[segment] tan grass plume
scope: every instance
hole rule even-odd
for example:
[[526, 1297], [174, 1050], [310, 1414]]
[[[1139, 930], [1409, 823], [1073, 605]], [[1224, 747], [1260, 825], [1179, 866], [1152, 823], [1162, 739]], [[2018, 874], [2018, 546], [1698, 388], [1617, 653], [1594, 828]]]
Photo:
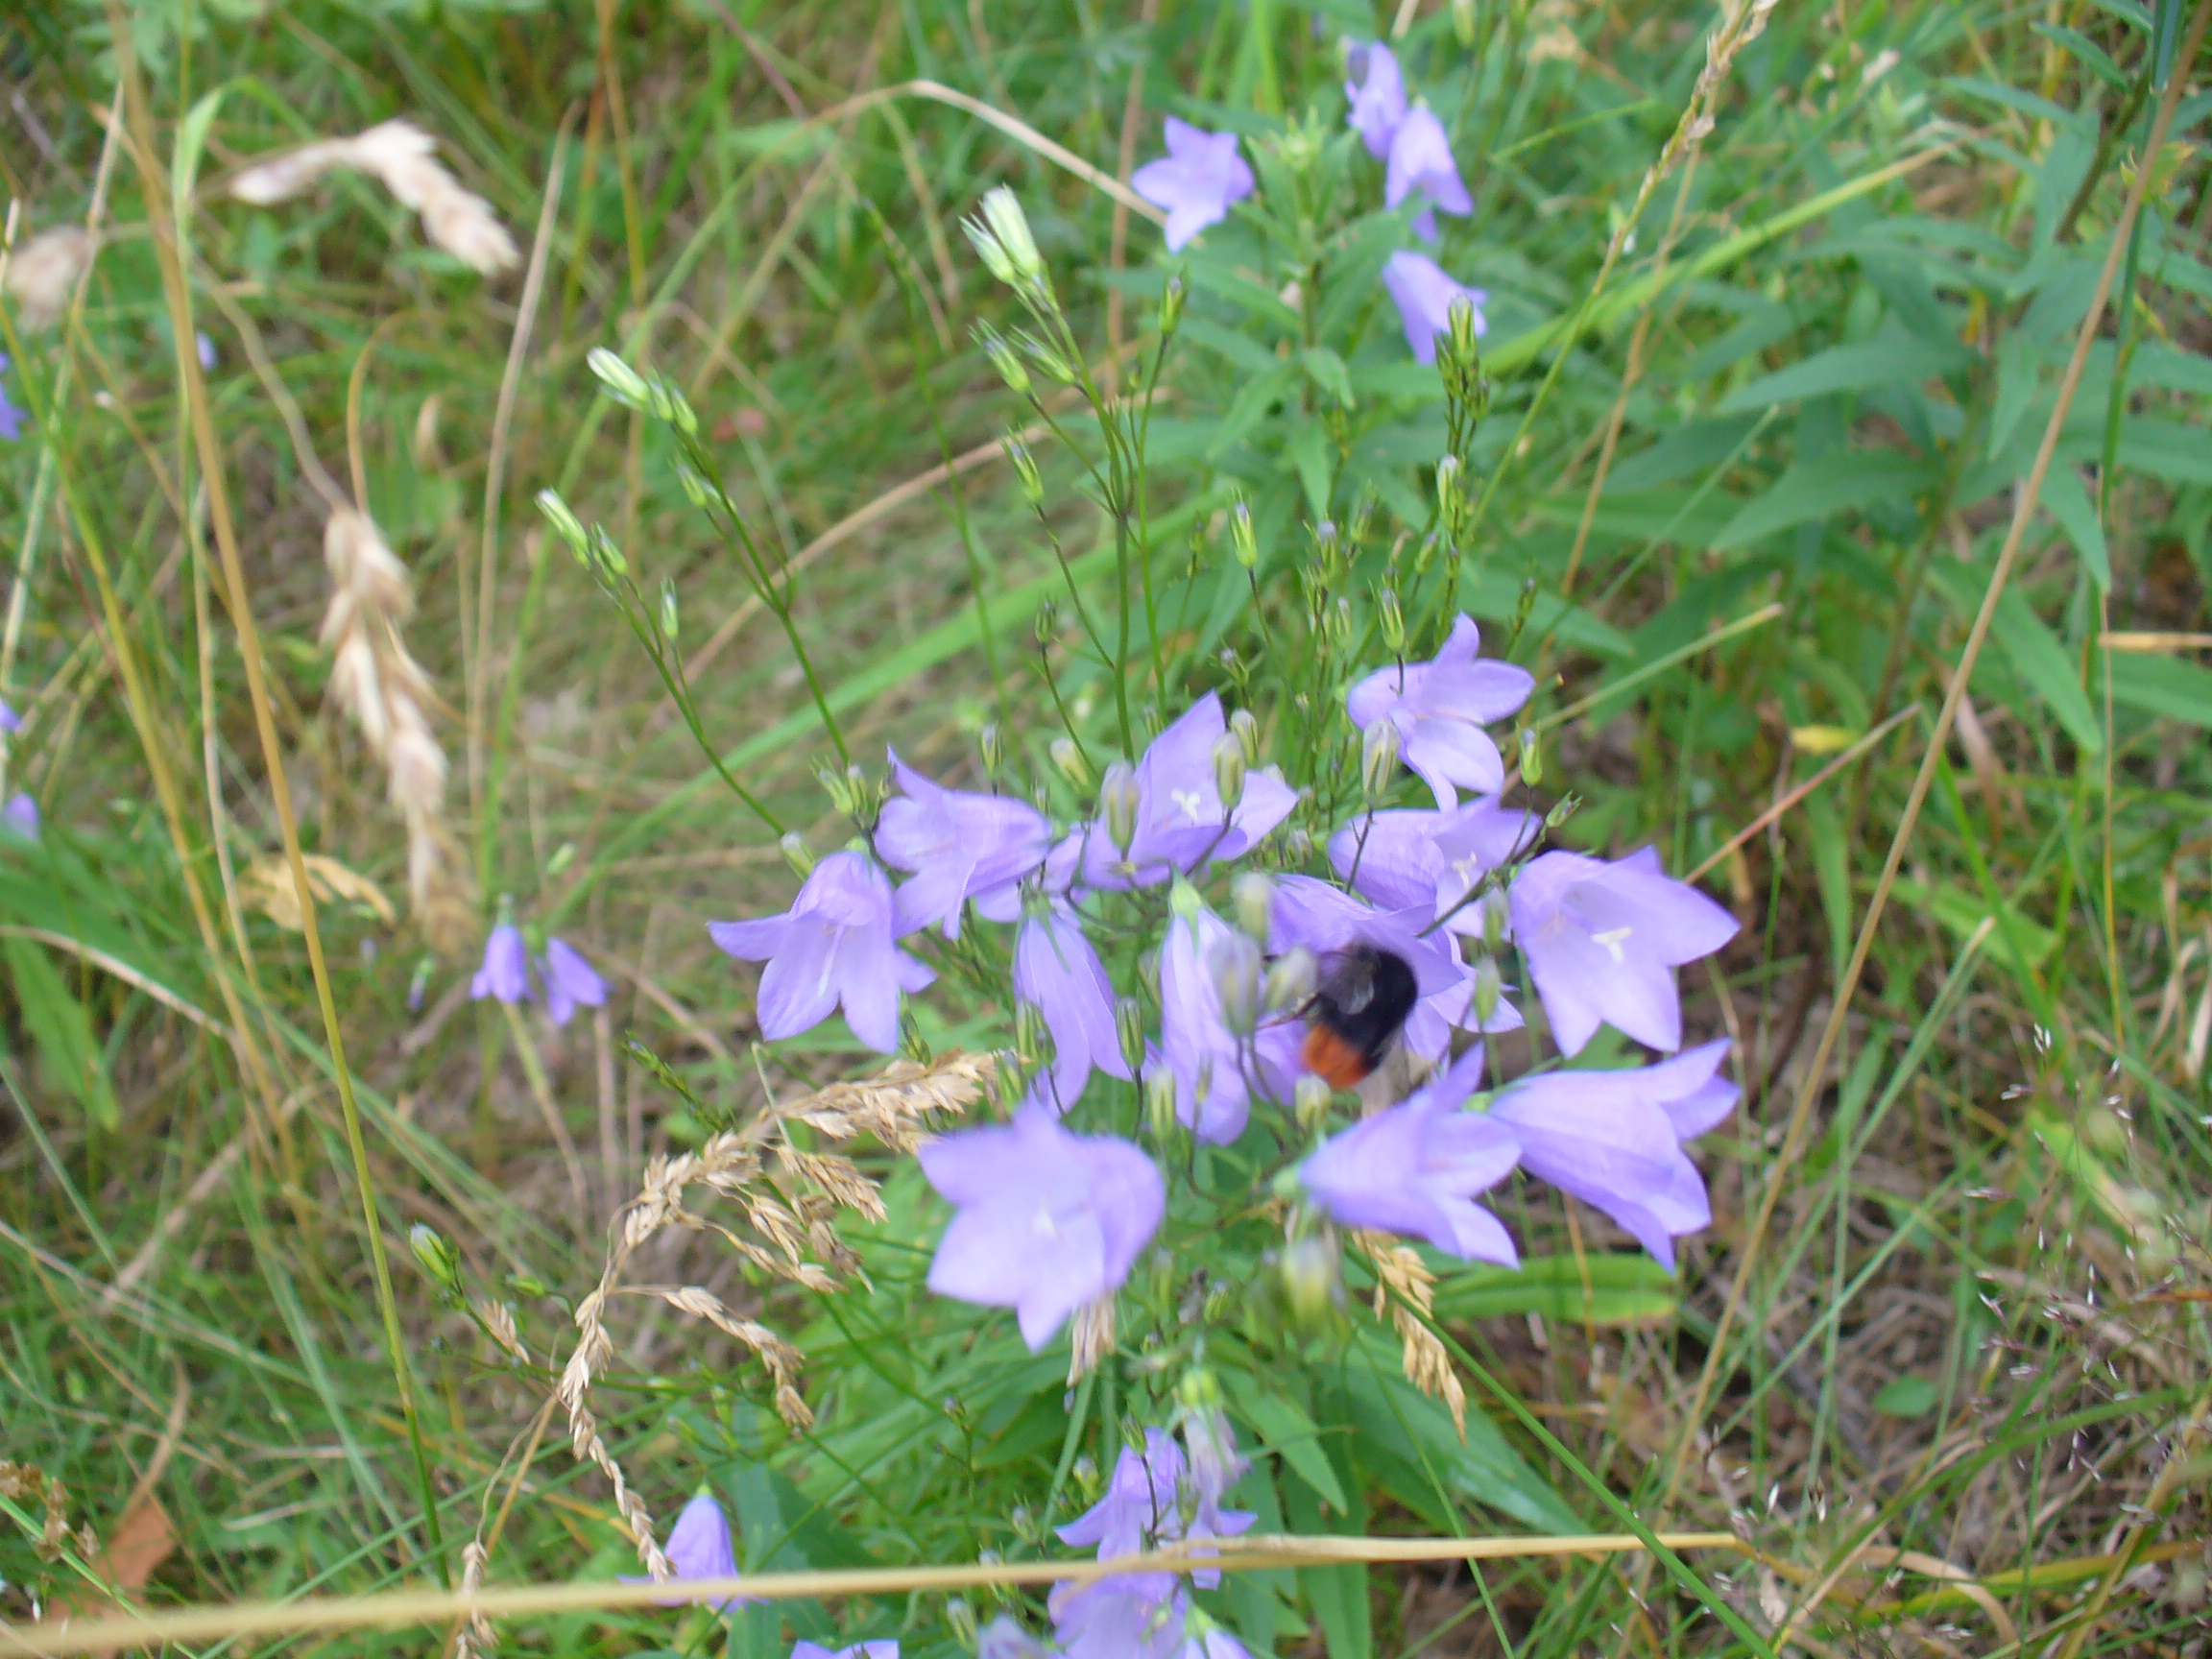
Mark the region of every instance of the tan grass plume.
[[519, 264], [517, 245], [485, 200], [465, 188], [435, 156], [435, 139], [408, 120], [395, 118], [351, 136], [319, 140], [253, 164], [231, 179], [228, 191], [233, 198], [263, 206], [296, 198], [331, 171], [347, 168], [377, 179], [400, 204], [419, 214], [430, 242], [485, 275], [493, 275]]
[[46, 230], [23, 244], [8, 258], [5, 289], [21, 325], [36, 331], [57, 323], [66, 308], [76, 283], [91, 259], [95, 245], [93, 236], [82, 227], [64, 226]]
[[430, 727], [428, 709], [434, 698], [428, 677], [405, 647], [399, 630], [414, 605], [410, 575], [367, 514], [340, 506], [327, 520], [324, 554], [334, 585], [320, 638], [334, 654], [327, 693], [345, 709], [388, 774], [388, 795], [406, 824], [410, 906], [426, 939], [437, 949], [458, 949], [473, 927], [466, 878], [443, 817], [447, 760]]

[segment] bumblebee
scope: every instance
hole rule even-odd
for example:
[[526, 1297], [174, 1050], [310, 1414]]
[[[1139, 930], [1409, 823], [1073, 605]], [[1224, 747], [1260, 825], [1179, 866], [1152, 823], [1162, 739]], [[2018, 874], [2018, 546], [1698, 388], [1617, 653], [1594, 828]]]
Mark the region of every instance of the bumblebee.
[[1304, 1012], [1309, 1024], [1300, 1054], [1306, 1067], [1339, 1091], [1354, 1088], [1379, 1068], [1419, 998], [1414, 971], [1402, 956], [1370, 945], [1357, 943], [1323, 956], [1317, 987]]

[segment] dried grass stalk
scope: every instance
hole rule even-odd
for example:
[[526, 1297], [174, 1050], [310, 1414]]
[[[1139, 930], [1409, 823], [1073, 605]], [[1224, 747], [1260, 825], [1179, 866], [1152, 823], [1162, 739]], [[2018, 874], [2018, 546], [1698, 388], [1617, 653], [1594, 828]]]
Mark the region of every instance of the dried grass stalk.
[[[637, 1196], [622, 1210], [598, 1284], [576, 1309], [578, 1339], [554, 1393], [568, 1417], [572, 1452], [606, 1474], [646, 1570], [658, 1580], [673, 1575], [641, 1500], [631, 1490], [587, 1405], [590, 1384], [613, 1358], [605, 1312], [632, 1255], [648, 1240], [672, 1228], [714, 1233], [751, 1264], [805, 1287], [829, 1293], [839, 1284], [816, 1260], [825, 1257], [842, 1272], [856, 1272], [859, 1263], [830, 1224], [843, 1209], [879, 1219], [885, 1213], [875, 1185], [849, 1158], [806, 1152], [789, 1142], [788, 1125], [801, 1122], [836, 1141], [870, 1133], [887, 1146], [907, 1151], [925, 1140], [932, 1114], [957, 1116], [981, 1095], [996, 1068], [992, 1056], [955, 1054], [928, 1067], [902, 1060], [871, 1079], [836, 1084], [786, 1105], [771, 1105], [741, 1129], [716, 1134], [695, 1152], [651, 1160]], [[794, 1429], [810, 1428], [813, 1416], [797, 1385], [804, 1354], [771, 1328], [735, 1313], [707, 1288], [687, 1286], [632, 1288], [715, 1327], [755, 1353], [773, 1382], [775, 1409]], [[688, 1210], [684, 1195], [694, 1187], [738, 1205], [756, 1239]], [[773, 1156], [776, 1180], [770, 1180], [763, 1153]]]
[[58, 322], [65, 310], [77, 281], [90, 262], [95, 247], [94, 237], [82, 227], [66, 226], [51, 228], [32, 238], [11, 255], [7, 263], [6, 291], [21, 325], [30, 330], [43, 329]]
[[1414, 1249], [1379, 1233], [1360, 1229], [1355, 1238], [1376, 1266], [1379, 1279], [1373, 1308], [1377, 1318], [1388, 1317], [1402, 1341], [1404, 1375], [1423, 1393], [1445, 1402], [1464, 1441], [1465, 1434], [1465, 1394], [1447, 1351], [1421, 1317], [1431, 1313], [1434, 1278]]
[[340, 507], [326, 524], [325, 553], [334, 586], [320, 636], [334, 656], [327, 692], [345, 709], [388, 773], [388, 794], [406, 826], [410, 903], [418, 925], [432, 946], [442, 950], [459, 949], [471, 931], [473, 912], [465, 874], [442, 813], [448, 763], [429, 726], [431, 687], [427, 675], [403, 643], [398, 628], [413, 610], [409, 573], [366, 514]]
[[396, 118], [349, 137], [319, 140], [252, 165], [230, 180], [228, 191], [234, 198], [263, 206], [296, 198], [332, 171], [346, 168], [374, 177], [400, 204], [419, 214], [429, 241], [487, 276], [519, 264], [517, 246], [484, 199], [467, 190], [435, 156], [435, 139], [409, 121]]
[[[471, 1611], [465, 1619], [455, 1638], [454, 1659], [479, 1659], [491, 1649], [493, 1631], [490, 1622], [482, 1613]], [[463, 1572], [459, 1588], [464, 1597], [482, 1591], [489, 1551], [481, 1537], [475, 1537], [463, 1549]]]

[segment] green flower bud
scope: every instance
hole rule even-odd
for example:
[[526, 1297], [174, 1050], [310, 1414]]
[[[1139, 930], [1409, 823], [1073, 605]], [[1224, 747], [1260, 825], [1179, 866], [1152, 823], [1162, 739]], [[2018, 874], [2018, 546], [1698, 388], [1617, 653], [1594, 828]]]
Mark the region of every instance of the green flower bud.
[[660, 595], [659, 612], [659, 622], [661, 633], [665, 639], [672, 642], [677, 638], [680, 626], [680, 613], [678, 593], [672, 578], [663, 578]]
[[1179, 1128], [1177, 1106], [1178, 1086], [1173, 1072], [1164, 1065], [1147, 1072], [1142, 1080], [1147, 1119], [1153, 1138], [1160, 1142], [1167, 1142]]
[[1079, 789], [1087, 787], [1092, 780], [1091, 769], [1081, 750], [1070, 736], [1054, 738], [1049, 747], [1049, 756], [1054, 765], [1070, 782]]
[[706, 511], [715, 499], [712, 487], [688, 462], [681, 459], [676, 464], [676, 473], [680, 486], [688, 501], [696, 508]]
[[978, 748], [982, 764], [987, 776], [996, 778], [1003, 767], [1005, 759], [1005, 740], [1000, 727], [995, 722], [987, 722], [978, 733]]
[[1571, 792], [1560, 798], [1546, 814], [1545, 822], [1548, 829], [1556, 830], [1562, 827], [1579, 808], [1582, 803], [1578, 796]]
[[789, 867], [804, 878], [813, 871], [817, 860], [802, 835], [796, 830], [783, 832], [779, 841], [779, 849]]
[[1259, 946], [1246, 934], [1232, 931], [1217, 939], [1207, 951], [1207, 966], [1216, 993], [1223, 1025], [1235, 1036], [1247, 1038], [1256, 1027], [1261, 1004], [1262, 963]]
[[1033, 508], [1041, 506], [1045, 493], [1039, 468], [1032, 452], [1026, 444], [1010, 435], [1003, 442], [1005, 453], [1016, 473], [1024, 497]]
[[1533, 728], [1524, 727], [1519, 733], [1519, 772], [1524, 782], [1531, 786], [1541, 782], [1544, 774], [1538, 737]]
[[1502, 993], [1502, 977], [1497, 962], [1488, 953], [1477, 957], [1473, 971], [1472, 1005], [1478, 1029], [1487, 1029], [1497, 1010]]
[[1378, 719], [1368, 726], [1362, 737], [1361, 773], [1363, 786], [1370, 797], [1381, 797], [1395, 778], [1401, 755], [1401, 739], [1395, 726], [1388, 719]]
[[[1261, 733], [1257, 718], [1249, 709], [1239, 709], [1230, 715], [1227, 723], [1229, 732], [1236, 736], [1243, 752], [1247, 767], [1258, 766], [1261, 757]], [[1233, 653], [1225, 649], [1224, 654], [1225, 659], [1233, 657]]]
[[586, 529], [559, 493], [549, 488], [537, 493], [536, 502], [541, 514], [568, 545], [581, 563], [586, 560], [589, 543]]
[[1339, 1251], [1334, 1233], [1326, 1228], [1286, 1244], [1280, 1261], [1279, 1271], [1286, 1306], [1294, 1325], [1303, 1332], [1315, 1333], [1333, 1325], [1344, 1303]]
[[1169, 276], [1164, 292], [1159, 320], [1160, 332], [1164, 340], [1172, 336], [1179, 325], [1187, 294], [1186, 284], [1180, 276]]
[[594, 523], [589, 531], [589, 553], [588, 564], [594, 567], [609, 581], [627, 573], [627, 561], [601, 524]]
[[1317, 986], [1318, 963], [1312, 952], [1304, 947], [1295, 947], [1277, 959], [1269, 969], [1264, 994], [1264, 1005], [1270, 1013], [1286, 1014], [1300, 1010], [1312, 998]]
[[1115, 1017], [1118, 1042], [1122, 1058], [1133, 1073], [1141, 1070], [1144, 1059], [1144, 1035], [1142, 1004], [1135, 998], [1121, 998], [1116, 1002]]
[[1232, 551], [1237, 562], [1248, 571], [1255, 568], [1257, 561], [1256, 536], [1249, 506], [1239, 498], [1234, 502], [1229, 512], [1229, 524]]
[[991, 361], [1010, 390], [1018, 397], [1027, 397], [1031, 390], [1031, 382], [1026, 367], [1001, 334], [988, 325], [982, 325], [978, 330], [978, 335]]
[[1384, 588], [1380, 593], [1378, 602], [1381, 629], [1386, 647], [1395, 655], [1403, 654], [1406, 647], [1407, 635], [1404, 618], [1398, 595], [1394, 589]]
[[1226, 732], [1213, 745], [1211, 756], [1217, 788], [1225, 811], [1233, 811], [1241, 800], [1247, 767], [1243, 747], [1235, 733]]
[[1058, 612], [1056, 602], [1047, 597], [1040, 603], [1033, 620], [1033, 631], [1036, 641], [1040, 646], [1047, 645], [1056, 637], [1058, 631]]
[[1110, 841], [1118, 854], [1125, 858], [1134, 840], [1142, 803], [1141, 791], [1135, 767], [1125, 760], [1117, 759], [1107, 767], [1099, 788], [1099, 812]]
[[588, 353], [587, 366], [613, 398], [630, 408], [642, 411], [651, 409], [653, 401], [652, 390], [646, 381], [618, 355], [604, 348], [594, 348]]
[[460, 1297], [464, 1292], [459, 1257], [453, 1246], [439, 1233], [425, 1224], [417, 1223], [409, 1231], [410, 1248], [426, 1274], [447, 1296]]
[[817, 781], [829, 796], [835, 809], [842, 815], [850, 817], [854, 814], [857, 805], [847, 775], [834, 767], [824, 765], [816, 772]]
[[964, 223], [963, 228], [988, 269], [1001, 281], [1020, 290], [1041, 285], [1046, 270], [1018, 199], [1010, 188], [1001, 184], [985, 193], [978, 216]]
[[1334, 1094], [1328, 1083], [1314, 1073], [1305, 1073], [1299, 1077], [1294, 1087], [1293, 1105], [1296, 1119], [1302, 1130], [1309, 1135], [1315, 1133], [1326, 1120], [1333, 1106]]
[[1252, 938], [1263, 941], [1268, 935], [1275, 887], [1273, 880], [1263, 873], [1248, 871], [1236, 876], [1231, 886], [1232, 902], [1238, 927]]

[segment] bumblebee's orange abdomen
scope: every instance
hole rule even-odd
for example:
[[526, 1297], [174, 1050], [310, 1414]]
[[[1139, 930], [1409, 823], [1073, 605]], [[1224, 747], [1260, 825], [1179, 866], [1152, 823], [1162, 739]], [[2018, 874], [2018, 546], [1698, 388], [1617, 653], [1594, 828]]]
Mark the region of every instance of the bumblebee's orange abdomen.
[[1371, 1070], [1362, 1052], [1325, 1025], [1316, 1024], [1308, 1029], [1302, 1046], [1301, 1057], [1306, 1067], [1339, 1091], [1351, 1089], [1367, 1076]]

